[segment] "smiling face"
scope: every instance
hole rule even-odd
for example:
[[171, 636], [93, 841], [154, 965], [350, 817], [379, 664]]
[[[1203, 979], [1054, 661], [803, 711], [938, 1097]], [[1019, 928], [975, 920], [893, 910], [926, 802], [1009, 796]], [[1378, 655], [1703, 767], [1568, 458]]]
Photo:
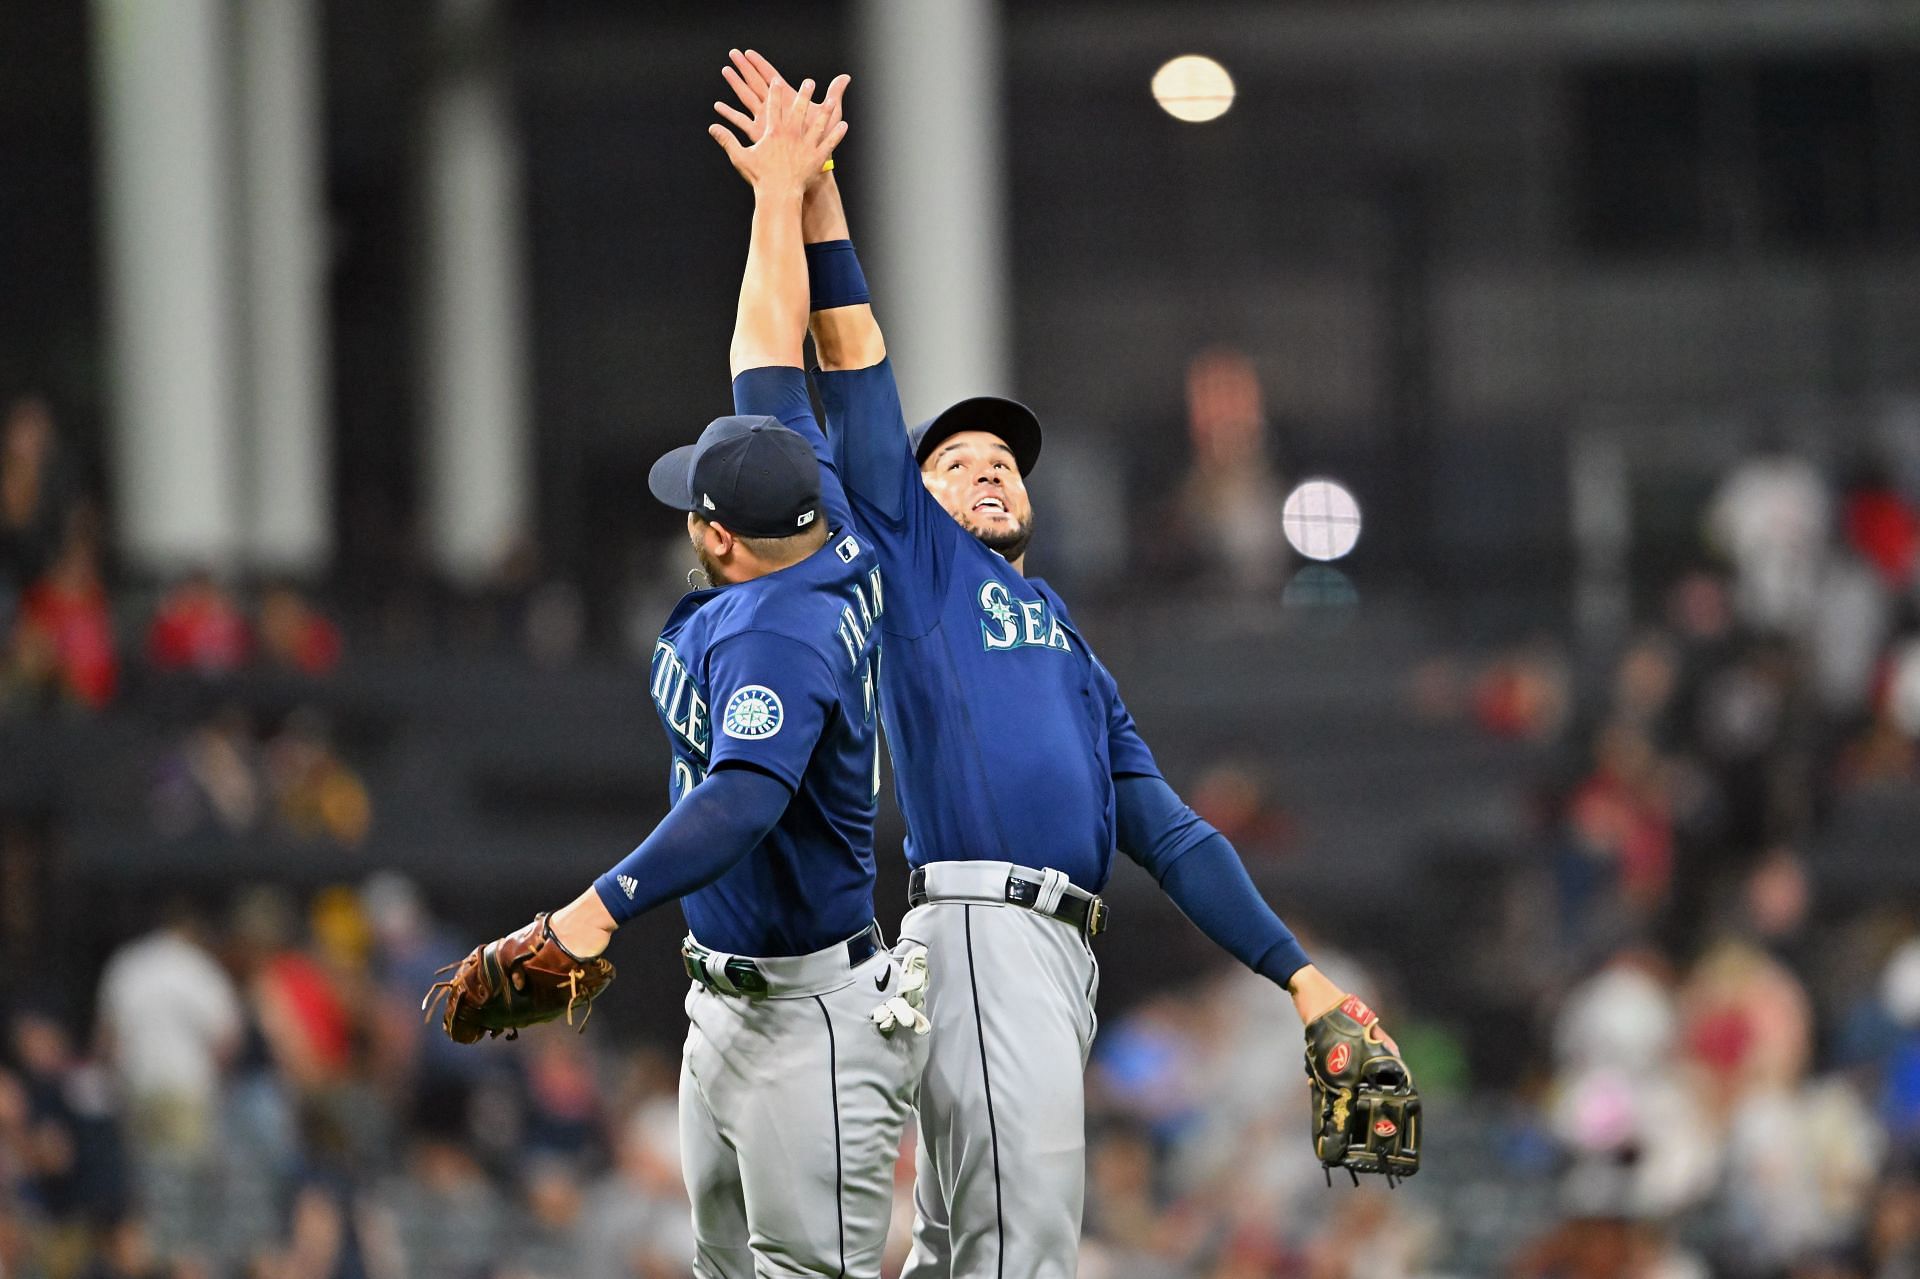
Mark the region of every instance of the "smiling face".
[[1011, 451], [998, 435], [978, 430], [958, 432], [942, 441], [920, 467], [927, 489], [962, 527], [1010, 561], [1018, 561], [1031, 539], [1034, 519], [1030, 499]]

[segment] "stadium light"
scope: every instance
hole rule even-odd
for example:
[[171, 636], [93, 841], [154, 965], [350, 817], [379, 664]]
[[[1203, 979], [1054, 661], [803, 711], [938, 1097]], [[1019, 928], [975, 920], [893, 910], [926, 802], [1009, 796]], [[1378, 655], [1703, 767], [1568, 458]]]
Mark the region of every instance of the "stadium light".
[[1152, 79], [1151, 90], [1156, 102], [1175, 119], [1191, 124], [1214, 120], [1225, 114], [1234, 100], [1235, 88], [1232, 78], [1220, 63], [1204, 55], [1190, 54], [1173, 58], [1158, 69]]

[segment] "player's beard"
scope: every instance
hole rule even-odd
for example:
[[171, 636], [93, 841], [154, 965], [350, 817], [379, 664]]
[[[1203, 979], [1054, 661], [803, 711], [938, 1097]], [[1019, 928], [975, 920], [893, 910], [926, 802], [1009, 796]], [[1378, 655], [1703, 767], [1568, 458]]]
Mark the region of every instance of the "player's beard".
[[1026, 520], [1006, 529], [990, 529], [975, 525], [970, 516], [960, 520], [964, 528], [990, 549], [995, 551], [1011, 563], [1018, 560], [1024, 553], [1032, 538], [1034, 527], [1034, 516], [1030, 510]]
[[726, 584], [725, 572], [719, 562], [711, 557], [701, 543], [697, 540], [691, 545], [701, 574], [706, 578], [709, 586], [716, 587]]

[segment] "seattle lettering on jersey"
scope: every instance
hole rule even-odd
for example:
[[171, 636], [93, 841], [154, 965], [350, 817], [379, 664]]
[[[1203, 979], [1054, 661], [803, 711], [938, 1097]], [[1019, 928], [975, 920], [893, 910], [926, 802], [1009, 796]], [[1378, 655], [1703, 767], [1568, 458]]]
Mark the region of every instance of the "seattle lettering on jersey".
[[657, 642], [651, 665], [650, 690], [664, 723], [695, 755], [702, 766], [707, 762], [710, 745], [709, 707], [672, 644], [663, 639]]
[[1043, 647], [1065, 652], [1073, 651], [1065, 632], [1044, 600], [1016, 600], [1011, 597], [1005, 584], [999, 580], [989, 579], [981, 585], [977, 596], [978, 602], [985, 615], [981, 623], [984, 646], [987, 651], [1001, 651], [1027, 647]]

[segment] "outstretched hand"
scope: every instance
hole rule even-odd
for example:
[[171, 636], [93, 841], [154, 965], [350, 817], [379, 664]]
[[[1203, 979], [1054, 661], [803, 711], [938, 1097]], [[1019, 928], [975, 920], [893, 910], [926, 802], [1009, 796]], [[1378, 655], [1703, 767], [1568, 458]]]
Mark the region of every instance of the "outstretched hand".
[[763, 126], [761, 118], [770, 87], [774, 84], [784, 84], [784, 78], [763, 55], [754, 50], [729, 50], [730, 65], [722, 68], [721, 74], [738, 99], [743, 111], [718, 100], [714, 104], [715, 112], [736, 127], [751, 143], [759, 140]]
[[708, 132], [727, 154], [735, 169], [758, 191], [786, 188], [799, 193], [818, 174], [849, 128], [841, 116], [841, 98], [851, 78], [843, 74], [831, 83], [821, 101], [813, 101], [814, 81], [803, 80], [797, 90], [778, 80], [769, 85], [762, 106], [752, 122], [758, 126], [751, 145], [743, 145], [731, 130], [720, 124], [710, 126]]
[[[713, 104], [716, 112], [752, 144], [757, 144], [765, 134], [769, 97], [775, 87], [786, 88], [788, 83], [766, 58], [756, 51], [733, 49], [729, 54], [732, 65], [723, 68], [721, 73], [739, 100], [739, 109], [719, 100]], [[851, 77], [841, 74], [830, 83], [818, 108], [829, 109], [835, 122], [841, 118], [843, 98]], [[828, 171], [824, 164], [809, 175], [809, 186], [816, 185]]]

